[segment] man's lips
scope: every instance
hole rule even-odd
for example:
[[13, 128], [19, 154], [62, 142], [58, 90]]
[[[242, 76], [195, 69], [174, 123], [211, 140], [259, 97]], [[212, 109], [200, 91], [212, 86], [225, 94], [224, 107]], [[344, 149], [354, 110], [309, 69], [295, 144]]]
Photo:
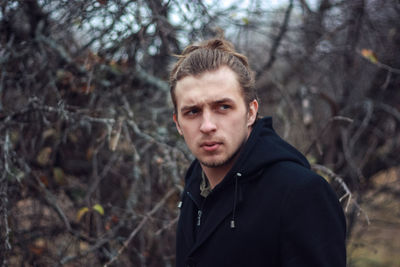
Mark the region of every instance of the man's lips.
[[205, 142], [201, 143], [200, 147], [206, 151], [208, 152], [212, 152], [217, 150], [220, 146], [223, 143], [219, 142]]

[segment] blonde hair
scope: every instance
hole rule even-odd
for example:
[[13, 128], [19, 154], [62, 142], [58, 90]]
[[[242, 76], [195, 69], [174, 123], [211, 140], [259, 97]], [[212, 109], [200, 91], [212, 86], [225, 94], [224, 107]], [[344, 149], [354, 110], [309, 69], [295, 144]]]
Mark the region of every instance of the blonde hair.
[[244, 99], [247, 104], [257, 98], [256, 92], [254, 86], [254, 74], [249, 65], [247, 57], [235, 51], [234, 46], [228, 41], [222, 38], [214, 38], [195, 45], [194, 44], [189, 46], [184, 49], [181, 55], [176, 55], [179, 59], [174, 65], [170, 74], [170, 92], [176, 114], [176, 103], [175, 88], [178, 81], [188, 76], [197, 76], [209, 71], [213, 71], [222, 66], [227, 66], [236, 74], [238, 81], [241, 87]]

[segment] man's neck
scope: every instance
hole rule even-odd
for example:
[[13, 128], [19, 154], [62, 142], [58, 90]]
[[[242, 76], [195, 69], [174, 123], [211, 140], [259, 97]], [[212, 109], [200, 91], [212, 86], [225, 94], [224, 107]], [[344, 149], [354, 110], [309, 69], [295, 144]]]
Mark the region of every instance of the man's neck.
[[232, 166], [229, 164], [230, 165], [213, 168], [207, 167], [202, 165], [202, 169], [208, 180], [212, 189], [218, 184], [222, 181], [231, 168]]

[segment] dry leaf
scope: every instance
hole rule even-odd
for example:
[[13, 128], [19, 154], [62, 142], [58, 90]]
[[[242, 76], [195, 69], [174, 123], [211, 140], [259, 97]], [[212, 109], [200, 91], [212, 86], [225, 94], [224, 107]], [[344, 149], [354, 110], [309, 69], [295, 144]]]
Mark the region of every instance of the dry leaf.
[[109, 142], [109, 149], [114, 152], [118, 144], [120, 137], [122, 126], [122, 121], [120, 118], [115, 124], [113, 129], [111, 133], [111, 136]]
[[52, 128], [50, 128], [46, 130], [42, 133], [42, 138], [45, 139], [49, 137], [51, 137], [56, 135], [56, 130]]
[[82, 251], [87, 251], [89, 248], [89, 244], [87, 242], [81, 241], [79, 243], [79, 250]]
[[42, 183], [47, 187], [49, 186], [49, 182], [47, 176], [43, 175], [40, 175], [39, 178]]
[[80, 221], [81, 219], [84, 215], [85, 214], [88, 212], [89, 212], [89, 208], [88, 207], [84, 207], [80, 209], [77, 214], [77, 221]]
[[91, 160], [94, 154], [94, 150], [95, 151], [93, 147], [89, 147], [86, 152], [86, 158], [89, 162]]
[[40, 165], [42, 166], [47, 165], [50, 160], [50, 156], [52, 151], [52, 148], [50, 147], [44, 147], [39, 153], [36, 159], [39, 164]]
[[362, 49], [361, 51], [361, 55], [368, 60], [375, 64], [378, 63], [378, 60], [375, 54], [372, 50], [368, 49]]
[[55, 168], [53, 168], [53, 176], [56, 183], [60, 185], [64, 185], [66, 184], [65, 175], [62, 169], [57, 167]]
[[44, 239], [43, 238], [39, 238], [34, 241], [34, 242], [29, 245], [29, 251], [36, 255], [42, 255], [46, 248], [46, 243]]

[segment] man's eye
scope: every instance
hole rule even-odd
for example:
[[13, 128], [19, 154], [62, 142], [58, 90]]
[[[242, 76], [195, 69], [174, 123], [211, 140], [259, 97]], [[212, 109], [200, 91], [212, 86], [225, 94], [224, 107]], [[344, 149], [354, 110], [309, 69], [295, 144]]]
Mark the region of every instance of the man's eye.
[[229, 105], [221, 105], [220, 108], [222, 110], [226, 110], [231, 108], [231, 106]]
[[185, 115], [192, 116], [200, 112], [199, 111], [198, 109], [190, 109], [192, 110], [188, 110], [185, 114]]

